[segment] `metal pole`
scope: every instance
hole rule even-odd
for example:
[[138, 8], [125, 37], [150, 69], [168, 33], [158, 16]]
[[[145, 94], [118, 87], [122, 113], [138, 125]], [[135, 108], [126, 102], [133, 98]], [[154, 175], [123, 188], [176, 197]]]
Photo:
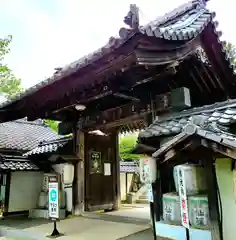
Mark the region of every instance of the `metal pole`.
[[51, 235], [51, 237], [57, 237], [61, 235], [57, 229], [57, 227], [56, 220], [53, 220], [53, 231]]
[[155, 190], [154, 192], [154, 184], [151, 184], [152, 191], [153, 195], [153, 200], [155, 201], [151, 202], [150, 203], [150, 209], [152, 222], [153, 228], [153, 239], [156, 240], [157, 240], [156, 226], [155, 223], [155, 210], [156, 198], [154, 194]]

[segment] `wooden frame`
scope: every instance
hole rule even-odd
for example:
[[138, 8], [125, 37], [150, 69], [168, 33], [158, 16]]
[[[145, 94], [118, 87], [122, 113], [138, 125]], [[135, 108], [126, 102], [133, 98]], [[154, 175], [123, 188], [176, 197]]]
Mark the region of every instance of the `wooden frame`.
[[[212, 236], [212, 240], [219, 240], [223, 239], [223, 233], [221, 228], [221, 224], [219, 206], [220, 206], [218, 194], [218, 186], [216, 177], [215, 162], [215, 153], [211, 147], [210, 148], [211, 144], [207, 144], [210, 149], [205, 148], [201, 145], [201, 141], [193, 141], [192, 138], [188, 139], [189, 143], [187, 146], [190, 147], [190, 152], [185, 152], [186, 148], [182, 147], [177, 149], [175, 143], [178, 145], [181, 141], [180, 138], [184, 142], [187, 138], [183, 135], [179, 134], [179, 137], [176, 137], [175, 141], [169, 141], [164, 149], [167, 152], [163, 155], [157, 154], [161, 152], [158, 150], [154, 155], [159, 157], [157, 160], [157, 167], [158, 171], [156, 180], [152, 187], [153, 187], [154, 199], [156, 210], [152, 210], [156, 213], [156, 221], [160, 221], [162, 214], [162, 181], [168, 181], [163, 179], [163, 175], [166, 167], [172, 167], [178, 164], [183, 164], [188, 159], [192, 159], [195, 163], [197, 159], [203, 160], [199, 163], [203, 164], [203, 165], [207, 172], [206, 178], [208, 189], [208, 202], [209, 208], [210, 224], [209, 228]], [[191, 144], [202, 148], [197, 150], [195, 148], [191, 148]], [[186, 239], [189, 240], [189, 233], [186, 229]], [[172, 150], [175, 152], [168, 157], [168, 154]], [[173, 150], [174, 147], [178, 150]], [[181, 161], [177, 160], [181, 158]], [[225, 156], [229, 156], [228, 154]]]
[[[7, 215], [8, 215], [9, 200], [10, 194], [10, 186], [11, 176], [11, 172], [9, 171], [2, 171], [1, 174], [5, 175], [5, 180], [3, 180], [5, 185], [5, 199], [3, 213], [3, 217]], [[2, 184], [1, 182], [0, 185]]]

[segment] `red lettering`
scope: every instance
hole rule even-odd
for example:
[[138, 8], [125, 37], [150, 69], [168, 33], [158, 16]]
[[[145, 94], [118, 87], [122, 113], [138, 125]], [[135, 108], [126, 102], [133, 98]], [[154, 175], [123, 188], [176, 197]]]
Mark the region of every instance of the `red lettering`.
[[186, 208], [186, 204], [184, 198], [182, 201], [182, 209], [185, 210]]
[[183, 213], [183, 223], [186, 224], [187, 224], [187, 218], [186, 213]]

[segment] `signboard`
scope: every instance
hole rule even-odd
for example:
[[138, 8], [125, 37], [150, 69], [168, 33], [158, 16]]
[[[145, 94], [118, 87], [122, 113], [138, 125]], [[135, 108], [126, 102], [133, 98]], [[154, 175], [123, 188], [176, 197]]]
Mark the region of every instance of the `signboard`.
[[91, 151], [90, 154], [90, 159], [91, 163], [90, 161], [91, 166], [90, 169], [90, 173], [101, 173], [102, 171], [102, 167], [101, 162], [102, 164], [102, 159], [101, 152]]
[[150, 202], [154, 202], [153, 197], [152, 185], [150, 184], [148, 184], [148, 201]]
[[186, 186], [184, 172], [183, 168], [179, 167], [177, 170], [178, 176], [179, 194], [180, 198], [180, 202], [181, 218], [182, 225], [186, 228], [189, 229], [189, 224], [188, 207], [187, 203]]
[[111, 164], [109, 163], [104, 163], [104, 175], [107, 176], [111, 176]]
[[140, 178], [141, 182], [146, 183], [151, 183], [155, 182], [156, 178], [156, 174], [157, 170], [156, 165], [156, 160], [153, 158], [149, 158], [140, 161], [140, 169], [139, 167], [140, 173]]
[[148, 163], [148, 159], [144, 159], [146, 160], [141, 160], [140, 163], [140, 179], [142, 183], [150, 183], [150, 169]]
[[59, 219], [59, 209], [60, 211], [59, 202], [59, 190], [58, 177], [56, 176], [49, 176], [48, 190], [49, 202], [48, 206], [49, 214], [49, 218], [54, 219]]

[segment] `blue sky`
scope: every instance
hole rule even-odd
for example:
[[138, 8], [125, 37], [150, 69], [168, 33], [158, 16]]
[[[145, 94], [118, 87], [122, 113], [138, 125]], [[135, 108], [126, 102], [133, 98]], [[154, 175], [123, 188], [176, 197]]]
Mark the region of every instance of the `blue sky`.
[[[129, 9], [129, 4], [134, 3], [138, 5], [141, 10], [141, 24], [144, 24], [169, 11], [188, 0], [166, 0], [162, 1], [152, 0], [134, 0], [130, 2], [126, 0], [113, 1], [103, 0], [88, 0], [84, 1], [76, 0], [1, 0], [0, 17], [0, 36], [3, 37], [9, 34], [13, 35], [13, 41], [11, 45], [11, 52], [7, 57], [5, 61], [22, 80], [23, 86], [26, 88], [36, 84], [52, 74], [55, 67], [61, 67], [104, 45], [110, 37], [117, 35], [119, 28], [123, 26], [123, 18]], [[236, 14], [233, 0], [223, 0], [225, 1], [210, 0], [208, 5], [210, 9], [216, 11], [216, 18], [219, 22], [219, 28], [223, 33], [223, 38], [236, 44], [236, 31], [232, 23], [236, 23]]]

